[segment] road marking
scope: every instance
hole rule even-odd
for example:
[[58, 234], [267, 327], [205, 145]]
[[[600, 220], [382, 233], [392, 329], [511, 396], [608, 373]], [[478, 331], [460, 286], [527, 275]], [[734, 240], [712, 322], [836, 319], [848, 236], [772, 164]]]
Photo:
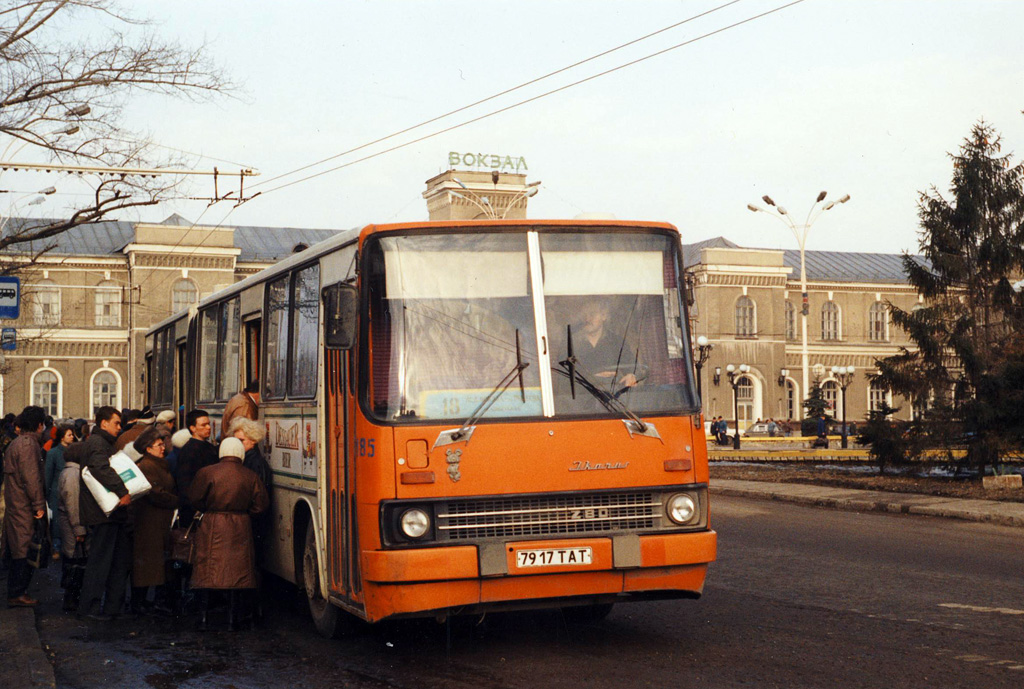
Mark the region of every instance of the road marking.
[[955, 609], [966, 610], [973, 612], [988, 613], [996, 613], [1008, 615], [1024, 615], [1024, 610], [1008, 608], [1000, 608], [977, 606], [952, 603], [939, 604], [940, 607]]

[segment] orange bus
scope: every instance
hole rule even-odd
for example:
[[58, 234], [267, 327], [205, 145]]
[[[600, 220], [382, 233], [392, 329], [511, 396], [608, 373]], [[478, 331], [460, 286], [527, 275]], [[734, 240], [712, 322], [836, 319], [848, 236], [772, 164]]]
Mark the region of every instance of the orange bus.
[[225, 403], [246, 381], [259, 380], [262, 397], [259, 414], [267, 433], [262, 449], [273, 470], [272, 533], [263, 566], [305, 589], [316, 628], [328, 637], [341, 631], [348, 613], [372, 622], [390, 618], [481, 613], [494, 610], [561, 607], [581, 618], [599, 619], [620, 601], [699, 597], [716, 550], [716, 533], [709, 527], [708, 468], [703, 422], [694, 381], [679, 232], [669, 224], [643, 222], [505, 220], [374, 225], [343, 232], [209, 297], [146, 333], [151, 407], [208, 409], [216, 428]]

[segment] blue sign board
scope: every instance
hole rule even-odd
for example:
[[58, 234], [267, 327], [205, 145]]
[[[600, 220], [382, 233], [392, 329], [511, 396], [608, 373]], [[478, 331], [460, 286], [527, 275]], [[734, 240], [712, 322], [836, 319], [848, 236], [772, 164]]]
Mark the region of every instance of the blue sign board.
[[15, 319], [19, 318], [20, 312], [20, 278], [11, 276], [0, 276], [0, 319]]
[[9, 351], [16, 350], [16, 329], [12, 327], [5, 327], [0, 330], [0, 350]]

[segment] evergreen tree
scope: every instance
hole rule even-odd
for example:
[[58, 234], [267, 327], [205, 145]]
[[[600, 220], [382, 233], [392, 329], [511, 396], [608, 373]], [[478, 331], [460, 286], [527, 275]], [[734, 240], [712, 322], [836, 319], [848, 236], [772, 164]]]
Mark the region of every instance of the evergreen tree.
[[893, 322], [907, 332], [917, 349], [902, 349], [898, 355], [878, 361], [878, 380], [915, 402], [930, 401], [930, 424], [937, 430], [957, 429], [968, 450], [968, 462], [981, 469], [996, 463], [1021, 422], [1007, 423], [1021, 414], [1007, 405], [1022, 394], [1005, 374], [1018, 371], [1024, 359], [1019, 341], [1024, 303], [1012, 284], [1024, 268], [1024, 167], [1001, 154], [1001, 139], [992, 126], [983, 121], [976, 124], [953, 159], [953, 176], [949, 199], [933, 188], [920, 194], [918, 210], [921, 225], [920, 248], [925, 260], [905, 254], [902, 261], [910, 282], [927, 301], [909, 312], [890, 305]]
[[803, 420], [801, 424], [801, 432], [806, 436], [813, 436], [817, 434], [817, 428], [818, 420], [821, 415], [825, 415], [826, 421], [831, 421], [832, 417], [828, 413], [828, 408], [829, 404], [825, 397], [819, 381], [815, 380], [808, 396], [803, 403], [806, 412]]

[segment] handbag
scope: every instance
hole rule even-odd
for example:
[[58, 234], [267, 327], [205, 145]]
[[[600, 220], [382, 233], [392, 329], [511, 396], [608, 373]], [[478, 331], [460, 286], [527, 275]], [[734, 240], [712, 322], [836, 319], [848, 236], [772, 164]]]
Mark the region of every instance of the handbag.
[[[122, 480], [130, 495], [133, 500], [144, 495], [150, 491], [152, 486], [135, 464], [123, 451], [119, 451], [110, 457], [110, 465]], [[105, 515], [109, 516], [116, 508], [119, 502], [119, 497], [96, 479], [92, 474], [88, 467], [82, 467], [81, 472], [82, 479], [88, 489]]]
[[27, 560], [29, 565], [37, 569], [45, 569], [51, 560], [50, 553], [50, 547], [49, 530], [46, 519], [35, 519], [34, 530], [28, 547]]
[[195, 541], [195, 532], [204, 514], [196, 511], [192, 521], [187, 528], [180, 526], [178, 511], [176, 509], [172, 518], [170, 535], [171, 545], [171, 552], [170, 559], [194, 565]]

